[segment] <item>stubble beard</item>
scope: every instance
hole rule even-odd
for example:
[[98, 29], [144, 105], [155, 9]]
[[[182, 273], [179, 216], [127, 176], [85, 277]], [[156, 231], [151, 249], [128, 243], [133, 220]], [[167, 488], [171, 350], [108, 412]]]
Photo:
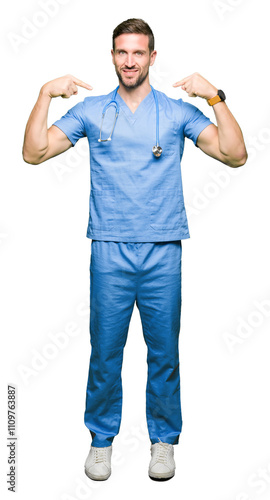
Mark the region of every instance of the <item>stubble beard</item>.
[[117, 76], [122, 85], [127, 89], [134, 89], [140, 86], [146, 79], [149, 73], [149, 68], [148, 71], [145, 73], [147, 74], [140, 74], [135, 82], [132, 82], [128, 83], [124, 81], [120, 72], [115, 68]]

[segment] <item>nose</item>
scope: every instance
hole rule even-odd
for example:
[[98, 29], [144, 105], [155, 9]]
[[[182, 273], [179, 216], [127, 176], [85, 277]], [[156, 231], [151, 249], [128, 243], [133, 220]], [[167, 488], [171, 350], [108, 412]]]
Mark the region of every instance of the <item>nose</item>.
[[130, 68], [131, 68], [135, 65], [134, 60], [133, 54], [127, 54], [126, 58], [126, 62], [125, 62], [127, 67]]

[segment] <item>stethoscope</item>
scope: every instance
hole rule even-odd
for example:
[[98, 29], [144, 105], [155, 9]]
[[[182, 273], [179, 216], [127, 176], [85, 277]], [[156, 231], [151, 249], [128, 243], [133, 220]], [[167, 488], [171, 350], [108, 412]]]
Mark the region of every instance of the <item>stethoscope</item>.
[[[102, 114], [102, 119], [100, 129], [100, 134], [98, 142], [102, 142], [111, 141], [113, 132], [114, 130], [119, 113], [119, 106], [116, 100], [116, 96], [119, 86], [115, 90], [111, 101], [105, 105]], [[110, 134], [107, 139], [101, 139], [102, 132], [102, 128], [104, 120], [105, 115], [108, 107], [112, 105], [115, 107], [116, 111], [113, 126]], [[156, 145], [152, 147], [152, 151], [155, 157], [160, 157], [162, 153], [162, 149], [159, 143], [159, 108], [157, 95], [155, 90], [150, 84], [154, 96], [156, 108]]]

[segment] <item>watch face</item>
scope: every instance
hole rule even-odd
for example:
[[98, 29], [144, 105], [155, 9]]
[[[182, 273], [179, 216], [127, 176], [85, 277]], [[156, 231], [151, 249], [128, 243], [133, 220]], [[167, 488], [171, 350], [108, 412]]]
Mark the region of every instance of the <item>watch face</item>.
[[222, 90], [218, 90], [218, 94], [222, 101], [224, 101], [226, 98], [225, 94]]

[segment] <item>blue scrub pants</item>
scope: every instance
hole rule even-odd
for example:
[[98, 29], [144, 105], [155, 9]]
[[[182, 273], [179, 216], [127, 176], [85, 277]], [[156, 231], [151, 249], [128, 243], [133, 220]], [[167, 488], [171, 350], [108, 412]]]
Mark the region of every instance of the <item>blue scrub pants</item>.
[[122, 410], [122, 380], [121, 375], [124, 347], [126, 343], [129, 325], [135, 302], [138, 307], [142, 324], [143, 334], [147, 347], [147, 355], [148, 371], [146, 393], [146, 414], [148, 430], [151, 443], [156, 443], [160, 440], [172, 444], [178, 444], [182, 423], [180, 396], [179, 353], [178, 349], [180, 326], [181, 296], [181, 265], [182, 247], [181, 240], [165, 242], [146, 242], [140, 243], [91, 240], [90, 278], [90, 331], [91, 353], [86, 395], [86, 403], [84, 421], [92, 436], [92, 446], [99, 447], [110, 446], [120, 427]]

